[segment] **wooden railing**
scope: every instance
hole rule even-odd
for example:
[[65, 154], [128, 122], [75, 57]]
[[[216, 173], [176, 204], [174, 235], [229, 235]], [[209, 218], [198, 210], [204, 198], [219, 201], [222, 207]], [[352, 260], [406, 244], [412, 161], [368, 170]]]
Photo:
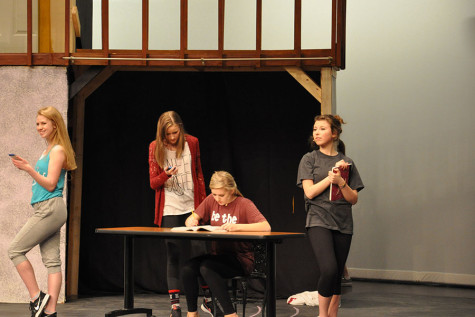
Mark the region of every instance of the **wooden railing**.
[[243, 68], [255, 70], [287, 66], [297, 66], [307, 69], [326, 67], [345, 68], [345, 48], [346, 0], [332, 0], [331, 36], [331, 48], [323, 49], [301, 49], [302, 0], [294, 0], [295, 5], [294, 14], [294, 47], [290, 50], [262, 50], [262, 0], [256, 0], [256, 43], [255, 50], [224, 50], [224, 41], [225, 0], [216, 0], [218, 4], [218, 50], [188, 50], [188, 0], [181, 0], [180, 15], [180, 50], [149, 50], [149, 0], [142, 0], [142, 48], [135, 50], [114, 50], [109, 48], [109, 0], [102, 0], [101, 6], [102, 26], [102, 49], [80, 49], [71, 51], [71, 5], [69, 1], [65, 1], [64, 31], [64, 52], [46, 53], [32, 53], [32, 0], [27, 0], [27, 46], [26, 53], [6, 53], [0, 54], [0, 65], [103, 65], [150, 66], [170, 68], [191, 67], [198, 67], [206, 69], [230, 69]]

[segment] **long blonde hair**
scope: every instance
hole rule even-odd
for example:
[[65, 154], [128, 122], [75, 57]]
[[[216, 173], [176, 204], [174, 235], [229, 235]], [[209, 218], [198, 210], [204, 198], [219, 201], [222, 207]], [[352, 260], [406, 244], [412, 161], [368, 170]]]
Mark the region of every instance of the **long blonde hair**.
[[241, 193], [237, 187], [237, 185], [232, 175], [229, 173], [225, 171], [215, 171], [211, 177], [210, 183], [209, 185], [210, 189], [224, 189], [230, 191], [234, 191], [234, 195], [237, 196], [243, 197], [242, 193]]
[[57, 128], [53, 130], [50, 143], [53, 146], [58, 144], [62, 146], [64, 150], [66, 156], [65, 169], [70, 171], [76, 169], [77, 167], [75, 159], [75, 154], [73, 149], [71, 143], [63, 118], [59, 111], [55, 108], [51, 106], [47, 106], [38, 110], [37, 115], [41, 115], [52, 121], [53, 126]]
[[160, 167], [163, 169], [165, 165], [165, 151], [166, 133], [168, 128], [174, 125], [178, 126], [180, 131], [180, 135], [178, 141], [176, 155], [177, 158], [181, 156], [184, 150], [185, 142], [185, 132], [182, 120], [178, 114], [174, 111], [166, 111], [158, 118], [155, 151], [155, 159]]

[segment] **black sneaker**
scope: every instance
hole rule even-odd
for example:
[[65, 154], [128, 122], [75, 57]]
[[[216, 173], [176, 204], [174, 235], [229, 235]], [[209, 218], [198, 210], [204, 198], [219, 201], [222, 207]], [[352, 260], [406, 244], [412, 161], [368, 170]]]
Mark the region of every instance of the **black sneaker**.
[[50, 294], [46, 294], [41, 291], [38, 297], [34, 302], [30, 302], [30, 305], [31, 317], [41, 317], [44, 309], [47, 303], [50, 298]]
[[40, 316], [45, 317], [57, 317], [57, 312], [55, 312], [51, 314], [47, 314], [43, 312], [44, 313]]
[[171, 313], [170, 312], [170, 317], [181, 317], [181, 307], [177, 306], [172, 306]]
[[216, 314], [214, 314], [214, 306], [212, 301], [207, 302], [204, 298], [203, 300], [203, 304], [201, 306], [202, 311], [203, 311], [211, 315], [212, 316], [219, 317], [223, 317], [224, 315], [224, 314], [221, 310], [217, 304], [216, 307]]

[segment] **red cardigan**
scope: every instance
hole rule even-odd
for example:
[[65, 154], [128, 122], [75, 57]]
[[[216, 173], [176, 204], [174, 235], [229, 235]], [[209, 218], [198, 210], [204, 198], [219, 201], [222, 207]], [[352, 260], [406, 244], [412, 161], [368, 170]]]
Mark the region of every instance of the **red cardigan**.
[[[150, 143], [149, 150], [149, 166], [150, 186], [155, 192], [155, 216], [154, 223], [159, 226], [161, 226], [162, 219], [165, 201], [165, 196], [164, 185], [169, 177], [161, 167], [158, 164], [155, 158], [155, 151], [156, 139]], [[188, 144], [191, 153], [192, 167], [192, 174], [194, 194], [194, 204], [195, 210], [206, 197], [205, 185], [201, 165], [200, 157], [199, 142], [197, 138], [190, 135], [186, 134], [185, 139]]]

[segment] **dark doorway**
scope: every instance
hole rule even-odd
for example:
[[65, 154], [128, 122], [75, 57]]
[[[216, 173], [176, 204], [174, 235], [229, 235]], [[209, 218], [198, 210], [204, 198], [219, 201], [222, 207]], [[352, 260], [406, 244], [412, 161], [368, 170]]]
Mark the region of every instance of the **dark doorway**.
[[[122, 238], [94, 234], [95, 228], [122, 226], [153, 226], [154, 208], [154, 192], [149, 187], [148, 164], [148, 145], [155, 138], [157, 118], [166, 110], [176, 110], [181, 116], [188, 133], [199, 138], [203, 170], [206, 184], [214, 170], [226, 170], [233, 174], [242, 193], [253, 201], [271, 224], [273, 231], [287, 231], [304, 232], [305, 216], [302, 191], [296, 187], [297, 168], [302, 155], [310, 150], [307, 141], [311, 133], [314, 116], [320, 112], [320, 104], [286, 72], [117, 72], [86, 100], [84, 162], [79, 289], [80, 295], [123, 291], [123, 251]], [[314, 259], [307, 239], [288, 240], [277, 247], [277, 296], [284, 297], [298, 292], [316, 289], [316, 272]], [[144, 238], [137, 240], [135, 248], [135, 278], [137, 291], [167, 293], [165, 273], [165, 249], [162, 241]], [[318, 81], [320, 73], [308, 73]]]

